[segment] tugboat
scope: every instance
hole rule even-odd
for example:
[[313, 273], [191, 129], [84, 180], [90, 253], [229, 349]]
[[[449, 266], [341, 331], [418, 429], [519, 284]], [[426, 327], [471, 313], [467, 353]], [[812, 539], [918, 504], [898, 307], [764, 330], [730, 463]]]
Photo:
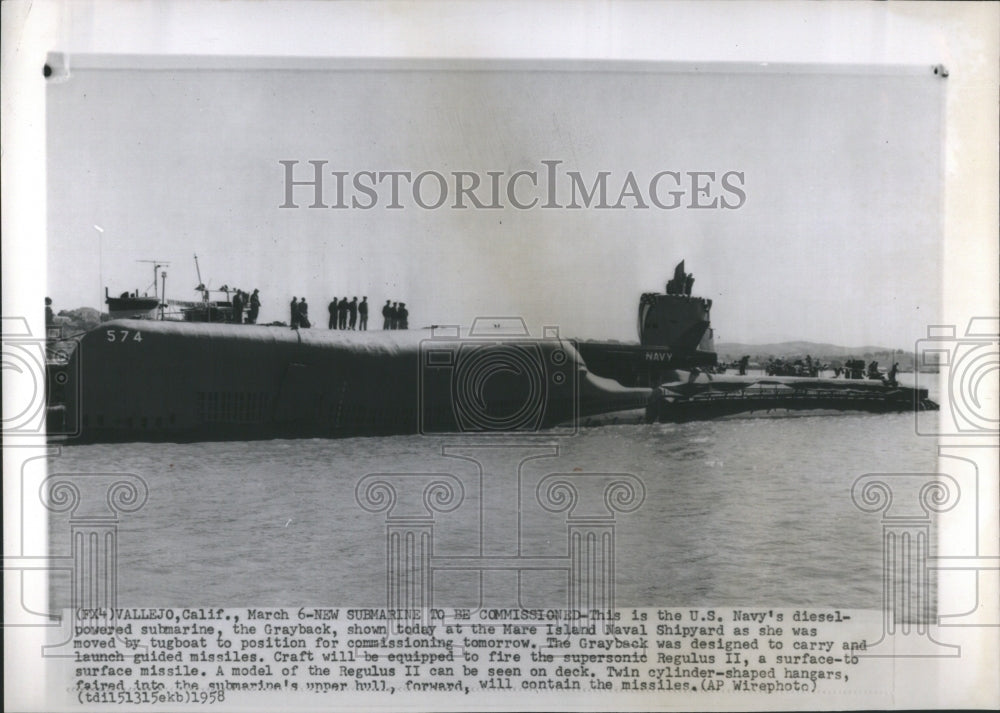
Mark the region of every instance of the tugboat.
[[[119, 297], [110, 297], [105, 287], [105, 297], [110, 319], [157, 319], [167, 321], [201, 322], [220, 323], [233, 321], [233, 303], [230, 298], [230, 289], [226, 286], [216, 289], [211, 289], [202, 282], [198, 257], [193, 255], [199, 284], [194, 288], [201, 298], [197, 301], [166, 299], [166, 271], [158, 273], [159, 268], [169, 266], [169, 262], [158, 260], [139, 260], [153, 264], [154, 278], [153, 284], [154, 296], [139, 295], [138, 291], [122, 293]], [[212, 299], [212, 293], [224, 295], [225, 299]], [[161, 289], [157, 291], [157, 279], [160, 280]], [[164, 310], [169, 307], [172, 311], [168, 313]]]
[[[138, 262], [148, 262], [153, 264], [153, 278], [152, 287], [155, 294], [151, 297], [146, 294], [139, 295], [138, 290], [131, 292], [122, 292], [119, 297], [109, 297], [109, 289], [105, 286], [105, 302], [107, 306], [110, 319], [162, 319], [166, 298], [165, 294], [166, 272], [158, 273], [160, 268], [169, 266], [169, 262], [157, 260], [142, 260]], [[158, 289], [158, 280], [162, 286], [162, 294]]]
[[120, 319], [124, 318], [137, 319], [153, 319], [161, 305], [159, 297], [139, 296], [137, 292], [126, 292], [115, 298], [109, 296], [107, 287], [105, 289], [105, 302], [108, 308], [108, 312], [111, 319]]

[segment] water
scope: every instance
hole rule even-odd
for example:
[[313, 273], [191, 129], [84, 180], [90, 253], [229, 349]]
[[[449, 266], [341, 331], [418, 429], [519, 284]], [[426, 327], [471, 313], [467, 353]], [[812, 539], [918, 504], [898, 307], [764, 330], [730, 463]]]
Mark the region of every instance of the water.
[[[502, 436], [489, 442], [501, 447], [478, 451], [486, 465], [483, 480], [471, 461], [442, 455], [443, 445], [468, 446], [473, 438], [416, 436], [322, 440], [68, 446], [49, 465], [60, 472], [129, 472], [141, 476], [149, 486], [149, 500], [141, 511], [122, 515], [119, 530], [119, 604], [127, 606], [293, 606], [308, 605], [377, 606], [385, 603], [385, 515], [360, 509], [354, 487], [365, 473], [453, 473], [463, 484], [466, 498], [455, 511], [435, 515], [435, 555], [518, 554], [525, 556], [563, 556], [567, 554], [566, 514], [543, 511], [536, 498], [536, 483], [548, 473], [599, 472], [630, 473], [640, 478], [647, 492], [640, 508], [615, 516], [616, 602], [621, 606], [741, 605], [879, 607], [881, 593], [882, 553], [880, 515], [861, 512], [851, 501], [852, 482], [869, 472], [936, 472], [936, 440], [914, 435], [914, 414], [793, 415], [780, 418], [749, 417], [688, 424], [634, 424], [584, 428], [574, 437], [541, 440], [558, 446], [558, 455], [525, 461], [518, 495], [517, 463], [541, 447], [524, 445], [526, 439]], [[519, 593], [514, 575], [491, 573], [481, 583], [475, 573], [444, 573], [435, 576], [434, 605], [472, 606], [512, 596], [523, 606], [562, 606], [566, 601], [564, 574], [536, 570], [522, 575]], [[53, 554], [69, 554], [67, 516], [53, 514], [49, 527]], [[55, 577], [51, 589], [55, 604], [66, 605], [69, 583]]]

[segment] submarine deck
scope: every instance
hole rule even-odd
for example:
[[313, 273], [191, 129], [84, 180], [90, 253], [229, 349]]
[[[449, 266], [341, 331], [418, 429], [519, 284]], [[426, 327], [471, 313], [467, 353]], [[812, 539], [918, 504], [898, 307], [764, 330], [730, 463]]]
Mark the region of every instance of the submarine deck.
[[927, 389], [865, 380], [794, 377], [698, 376], [689, 380], [667, 383], [655, 389], [646, 410], [646, 421], [651, 422], [680, 422], [711, 419], [741, 413], [781, 409], [799, 410], [864, 411], [878, 413], [931, 410], [938, 410], [938, 405], [928, 397]]

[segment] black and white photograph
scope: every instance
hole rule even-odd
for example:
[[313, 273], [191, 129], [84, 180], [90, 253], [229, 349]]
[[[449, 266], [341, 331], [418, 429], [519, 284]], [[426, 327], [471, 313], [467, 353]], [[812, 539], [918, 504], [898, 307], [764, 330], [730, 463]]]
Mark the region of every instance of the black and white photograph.
[[4, 440], [6, 680], [11, 710], [200, 709], [554, 710], [995, 708], [1000, 560], [996, 523], [999, 345], [996, 122], [998, 5], [584, 2], [242, 2], [12, 3], [4, 6]]

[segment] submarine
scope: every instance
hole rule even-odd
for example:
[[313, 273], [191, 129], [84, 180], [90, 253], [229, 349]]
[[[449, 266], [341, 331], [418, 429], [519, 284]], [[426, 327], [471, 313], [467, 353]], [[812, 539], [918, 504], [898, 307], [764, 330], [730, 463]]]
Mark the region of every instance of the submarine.
[[188, 310], [183, 321], [155, 318], [155, 309], [136, 319], [150, 305], [114, 304], [127, 312], [81, 335], [67, 360], [50, 368], [49, 437], [78, 442], [237, 440], [457, 433], [508, 433], [554, 435], [574, 432], [584, 418], [647, 408], [654, 386], [678, 368], [715, 364], [709, 319], [710, 300], [690, 296], [691, 278], [679, 263], [665, 293], [645, 293], [639, 300], [639, 344], [567, 339], [554, 330], [532, 337], [520, 318], [479, 318], [470, 328], [434, 327], [429, 330], [337, 331], [207, 321], [225, 312], [217, 303], [202, 312], [206, 321], [193, 321]]
[[884, 412], [938, 409], [925, 390], [852, 379], [713, 377], [717, 362], [710, 318], [711, 300], [692, 295], [693, 277], [680, 261], [664, 292], [643, 292], [638, 303], [638, 343], [569, 339], [548, 327], [541, 336], [531, 336], [521, 318], [477, 318], [468, 330], [448, 326], [417, 330], [347, 331], [219, 322], [232, 312], [228, 301], [212, 301], [203, 289], [203, 303], [186, 307], [183, 321], [163, 319], [163, 310], [127, 295], [115, 299], [113, 319], [83, 334], [68, 357], [48, 364], [48, 435], [50, 440], [76, 442], [169, 441], [177, 442], [460, 433], [482, 436], [510, 433], [548, 437], [573, 434], [580, 426], [612, 422], [620, 412], [644, 412], [646, 422], [683, 422], [757, 411], [834, 409]]

